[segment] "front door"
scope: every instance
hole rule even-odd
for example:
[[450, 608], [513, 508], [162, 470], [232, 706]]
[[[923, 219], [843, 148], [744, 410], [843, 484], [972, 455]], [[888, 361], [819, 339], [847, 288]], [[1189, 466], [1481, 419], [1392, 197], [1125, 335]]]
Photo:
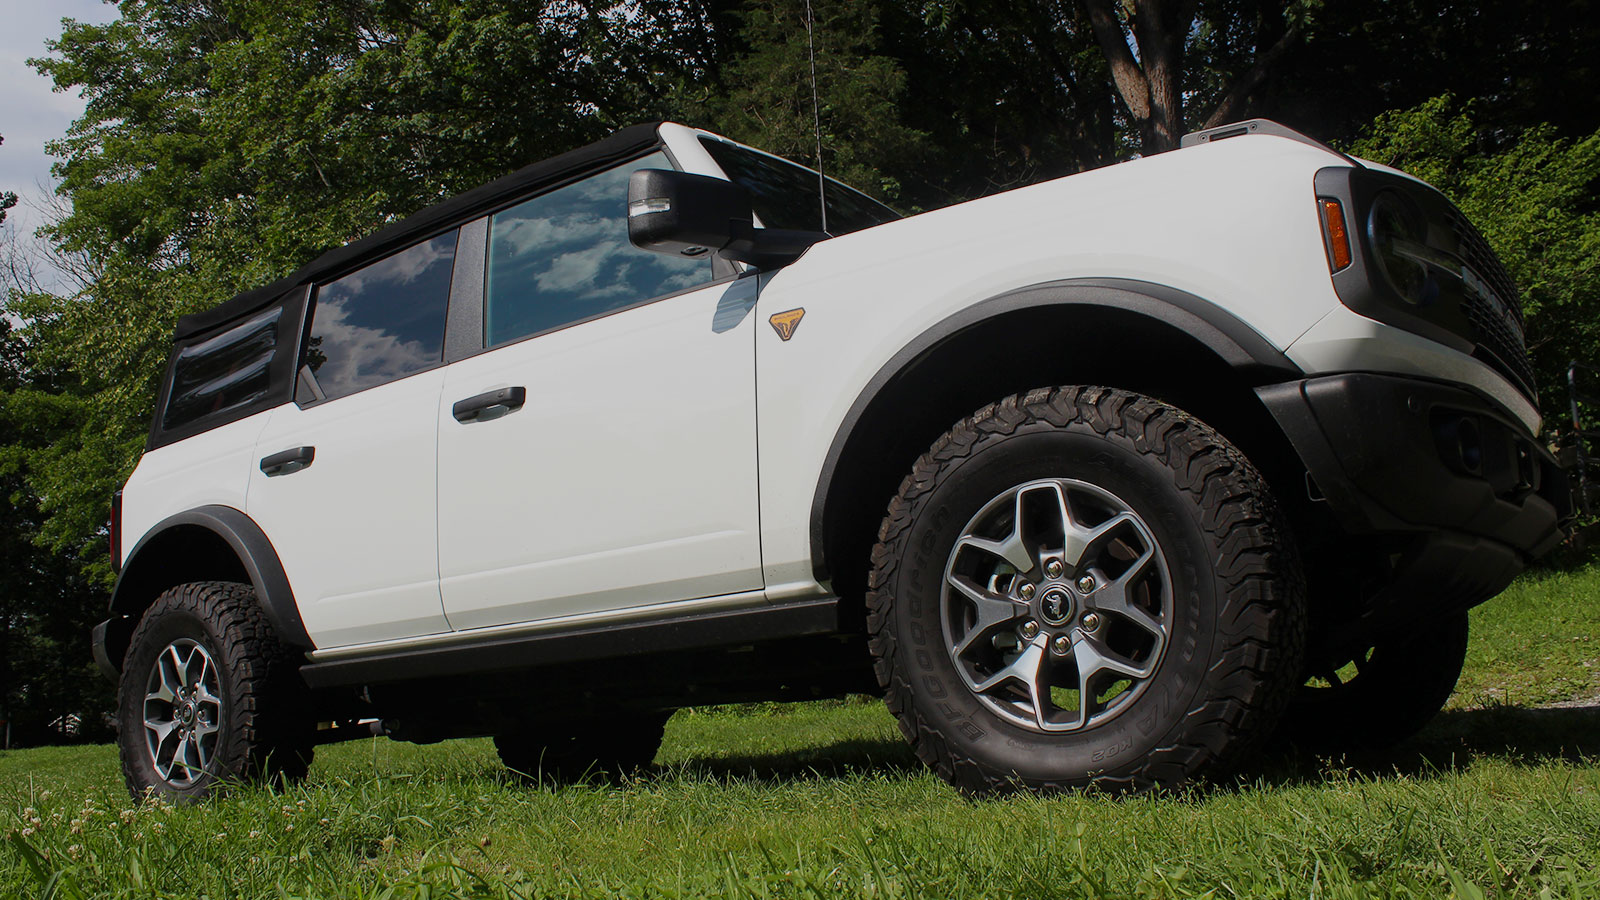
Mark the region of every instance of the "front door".
[[762, 587], [757, 502], [753, 315], [757, 278], [713, 280], [711, 261], [640, 252], [628, 243], [625, 219], [627, 176], [635, 168], [669, 166], [659, 153], [545, 194], [494, 215], [490, 223], [484, 313], [485, 352], [450, 365], [438, 409], [440, 587], [450, 624], [456, 630], [534, 621], [747, 592], [757, 601]]

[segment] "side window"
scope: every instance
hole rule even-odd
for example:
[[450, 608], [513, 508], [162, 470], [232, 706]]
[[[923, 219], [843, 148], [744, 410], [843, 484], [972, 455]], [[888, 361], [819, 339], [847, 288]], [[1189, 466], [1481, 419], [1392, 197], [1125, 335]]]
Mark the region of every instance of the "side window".
[[629, 244], [626, 213], [629, 174], [640, 168], [671, 168], [664, 154], [658, 152], [542, 195], [493, 215], [490, 225], [485, 310], [485, 345], [491, 347], [711, 281], [711, 258], [688, 259], [640, 250]]
[[[753, 208], [764, 227], [822, 231], [821, 209], [817, 197], [819, 186], [817, 173], [780, 158], [755, 152], [723, 141], [702, 137], [699, 141], [730, 179], [750, 191]], [[849, 233], [901, 218], [897, 212], [844, 184], [828, 178], [826, 194], [828, 232], [836, 236]]]
[[276, 349], [278, 324], [284, 310], [279, 306], [257, 315], [209, 339], [183, 348], [177, 354], [170, 391], [162, 419], [162, 428], [172, 430], [205, 417], [239, 409], [265, 397], [270, 387], [270, 368]]
[[458, 233], [453, 230], [376, 262], [317, 289], [309, 316], [306, 344], [296, 397], [301, 402], [340, 397], [420, 371], [442, 360], [446, 311]]

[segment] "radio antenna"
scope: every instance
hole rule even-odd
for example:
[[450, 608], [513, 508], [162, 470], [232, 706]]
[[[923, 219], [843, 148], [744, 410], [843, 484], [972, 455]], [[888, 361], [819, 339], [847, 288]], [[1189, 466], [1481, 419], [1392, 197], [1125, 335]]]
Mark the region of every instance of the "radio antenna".
[[813, 14], [810, 0], [805, 1], [806, 25], [812, 95], [817, 167], [819, 182], [819, 202], [821, 214], [821, 230], [827, 234], [826, 180], [824, 172], [820, 123], [820, 112], [813, 27]]

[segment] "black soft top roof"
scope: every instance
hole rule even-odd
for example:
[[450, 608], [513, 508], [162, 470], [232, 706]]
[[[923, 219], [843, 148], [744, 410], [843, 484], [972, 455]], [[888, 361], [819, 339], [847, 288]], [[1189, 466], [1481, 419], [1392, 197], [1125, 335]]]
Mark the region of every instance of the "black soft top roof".
[[600, 141], [527, 166], [505, 176], [424, 209], [369, 236], [327, 252], [290, 275], [271, 284], [245, 292], [209, 310], [179, 318], [173, 340], [182, 340], [209, 330], [261, 308], [297, 287], [332, 276], [370, 259], [375, 260], [443, 228], [482, 215], [506, 202], [546, 186], [624, 161], [657, 144], [659, 121], [627, 127]]

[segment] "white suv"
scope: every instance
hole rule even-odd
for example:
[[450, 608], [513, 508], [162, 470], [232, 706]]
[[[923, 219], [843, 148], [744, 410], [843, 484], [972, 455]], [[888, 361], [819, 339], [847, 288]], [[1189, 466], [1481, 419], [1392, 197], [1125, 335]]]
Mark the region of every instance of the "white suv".
[[1498, 593], [1524, 564], [1562, 539], [1571, 504], [1566, 480], [1544, 447], [1515, 288], [1472, 225], [1427, 185], [1259, 120], [1189, 136], [1185, 149], [909, 217], [790, 162], [680, 124], [641, 125], [448, 200], [323, 257], [280, 281], [179, 321], [146, 452], [115, 503], [112, 544], [121, 575], [94, 651], [120, 686], [121, 756], [130, 788], [195, 799], [230, 777], [302, 775], [314, 744], [378, 733], [413, 742], [491, 734], [509, 766], [533, 777], [621, 771], [650, 762], [672, 709], [705, 703], [881, 692], [920, 757], [963, 791], [1170, 786], [1228, 771], [1274, 729], [1313, 747], [1378, 746], [1411, 733], [1441, 707], [1461, 669], [1467, 608]]

